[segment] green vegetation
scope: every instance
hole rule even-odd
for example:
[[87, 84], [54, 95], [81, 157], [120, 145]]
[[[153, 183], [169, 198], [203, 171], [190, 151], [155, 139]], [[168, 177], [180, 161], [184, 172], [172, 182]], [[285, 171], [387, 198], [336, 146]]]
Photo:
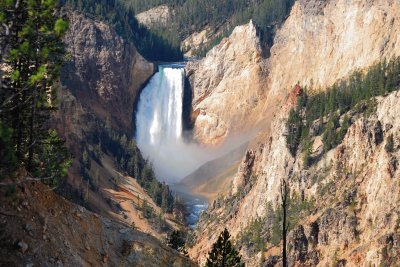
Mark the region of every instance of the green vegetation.
[[258, 218], [252, 221], [244, 230], [239, 233], [238, 239], [236, 243], [238, 247], [244, 246], [248, 251], [249, 255], [254, 255], [260, 251], [264, 250], [267, 243], [271, 238], [270, 232], [267, 226], [270, 226], [272, 222], [271, 214], [273, 214], [273, 210], [268, 210], [268, 216], [263, 218]]
[[179, 36], [175, 35], [170, 31], [166, 31], [162, 29], [152, 29], [150, 30], [138, 23], [132, 9], [128, 8], [121, 2], [123, 0], [61, 0], [61, 3], [65, 4], [72, 9], [80, 11], [91, 17], [101, 20], [111, 25], [119, 35], [128, 40], [133, 42], [138, 50], [146, 59], [156, 61], [178, 61], [182, 59], [182, 53], [180, 49], [180, 43]]
[[146, 219], [150, 219], [155, 217], [155, 213], [153, 208], [149, 205], [146, 199], [145, 198], [142, 202], [141, 210], [142, 210], [143, 215]]
[[290, 111], [287, 123], [288, 132], [287, 137], [287, 146], [294, 157], [300, 146], [305, 153], [304, 157], [306, 165], [310, 165], [311, 161], [310, 156], [310, 137], [322, 134], [325, 152], [331, 149], [341, 143], [346, 133], [352, 122], [346, 113], [353, 109], [357, 112], [361, 112], [367, 115], [371, 114], [375, 106], [374, 97], [386, 94], [399, 89], [400, 81], [400, 59], [396, 58], [388, 62], [385, 61], [372, 67], [364, 74], [360, 72], [356, 72], [347, 79], [339, 81], [325, 91], [312, 95], [305, 94], [299, 97], [297, 106]]
[[258, 25], [261, 30], [259, 34], [261, 38], [264, 42], [271, 42], [277, 25], [278, 27], [288, 15], [295, 0], [264, 0], [256, 1], [234, 0], [222, 0], [218, 1], [210, 0], [153, 0], [149, 1], [141, 0], [120, 0], [126, 7], [130, 8], [138, 13], [159, 5], [166, 4], [172, 9], [174, 13], [167, 25], [155, 25], [151, 27], [151, 31], [159, 31], [171, 37], [175, 36], [183, 40], [191, 34], [202, 30], [207, 26], [211, 28], [215, 33], [219, 32], [209, 44], [200, 48], [197, 52], [197, 56], [204, 56], [209, 49], [220, 42], [222, 38], [230, 35], [233, 30], [236, 26], [248, 23], [252, 19]]
[[[223, 37], [229, 36], [235, 27], [247, 23], [252, 19], [259, 26], [261, 39], [265, 42], [271, 43], [277, 26], [281, 24], [290, 12], [295, 0], [263, 0], [259, 1], [229, 0], [214, 1], [210, 0], [98, 0], [60, 0], [61, 4], [66, 5], [73, 9], [80, 11], [91, 17], [104, 21], [112, 26], [124, 38], [133, 42], [143, 56], [149, 60], [158, 61], [177, 61], [182, 60], [183, 56], [180, 45], [182, 41], [192, 33], [201, 31], [207, 26], [215, 32], [214, 39], [198, 49], [197, 56], [204, 56], [208, 50], [221, 41]], [[134, 15], [163, 4], [168, 5], [174, 14], [166, 24], [155, 24], [149, 28], [139, 24]]]
[[172, 248], [176, 250], [185, 255], [187, 255], [187, 252], [185, 247], [186, 243], [186, 236], [185, 232], [177, 230], [176, 230], [172, 232], [167, 236], [167, 245]]
[[64, 143], [48, 125], [48, 121], [57, 104], [56, 85], [64, 55], [64, 47], [61, 39], [68, 27], [68, 22], [54, 14], [59, 14], [55, 0], [40, 1], [36, 0], [6, 0], [0, 2], [0, 40], [1, 46], [0, 63], [4, 64], [1, 73], [0, 108], [0, 178], [12, 177], [16, 171], [26, 170], [29, 176], [41, 179], [51, 186], [56, 186], [61, 178], [65, 177], [70, 164], [69, 155], [64, 147]]
[[[238, 234], [237, 245], [239, 247], [247, 247], [249, 255], [254, 255], [261, 251], [265, 250], [267, 244], [278, 245], [282, 239], [282, 229], [283, 211], [281, 206], [279, 206], [274, 210], [269, 202], [266, 208], [265, 217], [261, 217], [254, 220], [242, 231]], [[297, 194], [293, 194], [292, 198], [288, 198], [287, 218], [288, 222], [288, 232], [295, 228], [301, 219], [310, 214], [314, 208], [314, 201], [302, 200]]]
[[241, 257], [230, 241], [230, 235], [226, 227], [221, 233], [217, 240], [213, 245], [212, 249], [209, 253], [205, 267], [240, 267], [245, 265], [241, 262]]
[[[90, 167], [90, 158], [94, 159], [97, 163], [101, 165], [102, 154], [106, 153], [114, 158], [116, 166], [118, 166], [120, 171], [134, 177], [138, 182], [147, 192], [158, 206], [165, 212], [172, 212], [174, 205], [174, 199], [168, 185], [157, 180], [152, 167], [148, 161], [143, 159], [133, 139], [128, 140], [127, 136], [113, 130], [108, 123], [96, 122], [100, 125], [96, 129], [87, 139], [82, 150], [81, 167], [82, 165], [81, 173], [85, 179], [89, 180], [93, 189], [97, 190], [98, 185], [95, 176], [89, 174]], [[114, 183], [119, 183], [115, 179]]]

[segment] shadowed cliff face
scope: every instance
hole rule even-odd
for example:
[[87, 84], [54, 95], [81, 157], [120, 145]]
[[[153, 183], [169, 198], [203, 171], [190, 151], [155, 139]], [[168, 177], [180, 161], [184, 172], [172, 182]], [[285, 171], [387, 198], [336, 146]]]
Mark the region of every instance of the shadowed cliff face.
[[[134, 45], [124, 40], [109, 26], [103, 22], [95, 21], [75, 12], [68, 12], [70, 27], [65, 37], [66, 49], [69, 56], [68, 61], [63, 67], [61, 77], [62, 89], [59, 94], [60, 105], [53, 119], [53, 123], [61, 136], [65, 139], [74, 160], [65, 184], [60, 189], [64, 195], [71, 197], [78, 203], [83, 203], [83, 199], [87, 198], [84, 205], [101, 214], [110, 214], [130, 223], [131, 217], [122, 216], [118, 207], [113, 202], [114, 197], [110, 192], [117, 186], [109, 179], [118, 176], [117, 159], [108, 157], [107, 151], [100, 151], [101, 142], [99, 134], [106, 127], [117, 133], [125, 134], [128, 140], [133, 136], [132, 129], [133, 111], [135, 99], [143, 85], [153, 73], [153, 64], [146, 61], [137, 51]], [[85, 166], [90, 177], [90, 183], [82, 177], [83, 162], [82, 157], [84, 150], [90, 150], [89, 155], [90, 167]], [[96, 158], [93, 154], [94, 148], [105, 157]]]
[[91, 110], [96, 116], [103, 120], [109, 120], [113, 126], [126, 133], [131, 135], [132, 131], [132, 121], [133, 105], [136, 97], [141, 87], [149, 78], [153, 73], [153, 64], [146, 61], [137, 51], [133, 44], [127, 42], [117, 35], [111, 27], [101, 22], [96, 22], [76, 13], [70, 13], [69, 17], [70, 21], [70, 26], [65, 38], [67, 49], [71, 59], [63, 68], [61, 79], [62, 84], [85, 106]]

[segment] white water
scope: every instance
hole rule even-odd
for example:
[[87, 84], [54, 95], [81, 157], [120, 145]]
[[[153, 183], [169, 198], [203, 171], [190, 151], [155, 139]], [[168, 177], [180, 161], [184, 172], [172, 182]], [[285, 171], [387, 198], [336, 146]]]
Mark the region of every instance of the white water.
[[158, 71], [151, 79], [149, 83], [142, 92], [139, 101], [136, 119], [136, 137], [137, 143], [144, 156], [149, 158], [152, 163], [158, 178], [170, 182], [176, 182], [196, 169], [196, 168], [210, 159], [206, 154], [204, 149], [197, 145], [186, 143], [183, 139], [182, 117], [184, 86], [184, 69], [180, 66], [160, 66]]
[[171, 184], [177, 182], [194, 171], [203, 164], [227, 153], [247, 141], [248, 137], [244, 138], [243, 136], [231, 139], [221, 147], [217, 149], [206, 148], [195, 143], [186, 142], [183, 138], [182, 115], [183, 108], [184, 80], [185, 75], [183, 66], [175, 65], [159, 66], [159, 71], [152, 77], [148, 84], [143, 90], [140, 96], [136, 118], [136, 141], [143, 155], [152, 162], [156, 175], [159, 180], [164, 180]]

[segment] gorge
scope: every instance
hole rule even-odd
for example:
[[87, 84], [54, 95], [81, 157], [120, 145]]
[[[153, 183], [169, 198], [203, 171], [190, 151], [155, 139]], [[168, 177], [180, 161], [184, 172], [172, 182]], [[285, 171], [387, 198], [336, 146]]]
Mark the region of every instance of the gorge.
[[[0, 54], [0, 157], [0, 211], [0, 266], [155, 266], [169, 267], [204, 266], [221, 233], [227, 228], [232, 244], [247, 267], [282, 267], [282, 250], [287, 249], [287, 266], [397, 266], [400, 253], [400, 98], [400, 1], [396, 0], [231, 0], [224, 1], [202, 0], [76, 0], [60, 1], [61, 11], [45, 14], [58, 14], [70, 22], [65, 35], [54, 36], [65, 43], [65, 61], [54, 84], [55, 94], [48, 97], [49, 110], [54, 110], [48, 122], [37, 121], [33, 126], [51, 132], [50, 140], [64, 145], [70, 155], [68, 168], [61, 170], [55, 165], [61, 154], [50, 146], [47, 139], [32, 142], [32, 137], [18, 138], [30, 131], [28, 127], [35, 118], [35, 105], [23, 103], [25, 109], [4, 109], [1, 104], [14, 99], [12, 92], [29, 77], [44, 79], [48, 76], [31, 74], [22, 78], [9, 61], [19, 57], [28, 48], [15, 45], [8, 52], [4, 25], [15, 26], [8, 20], [16, 3], [32, 3], [41, 1], [11, 0], [0, 4], [0, 21], [0, 46], [9, 59]], [[287, 247], [282, 240], [282, 184], [287, 184]], [[34, 144], [35, 171], [29, 171], [28, 157]], [[24, 153], [4, 154], [18, 148], [17, 140], [25, 141]], [[56, 179], [47, 180], [48, 167], [57, 173]], [[37, 89], [36, 83], [27, 83], [29, 94]], [[18, 110], [23, 115], [19, 124], [14, 120]], [[194, 58], [182, 63], [184, 54]], [[15, 170], [7, 171], [15, 162], [19, 165]], [[48, 111], [39, 104], [40, 114]], [[41, 60], [50, 60], [43, 51]]]

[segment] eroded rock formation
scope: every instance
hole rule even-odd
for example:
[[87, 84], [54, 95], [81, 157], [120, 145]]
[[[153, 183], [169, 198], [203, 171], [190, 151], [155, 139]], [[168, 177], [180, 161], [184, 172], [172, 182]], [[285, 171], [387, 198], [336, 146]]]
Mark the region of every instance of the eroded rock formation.
[[377, 0], [371, 1], [347, 0], [329, 1], [315, 0], [311, 1], [296, 1], [289, 16], [277, 32], [271, 49], [260, 45], [255, 27], [251, 23], [246, 26], [237, 27], [229, 38], [224, 39], [221, 44], [212, 49], [204, 59], [187, 67], [194, 95], [193, 107], [195, 120], [194, 135], [201, 143], [214, 144], [221, 142], [228, 134], [240, 132], [261, 122], [270, 121], [274, 112], [284, 103], [288, 93], [296, 83], [320, 90], [324, 89], [357, 69], [363, 70], [385, 58], [389, 59], [400, 54], [398, 47], [400, 46], [400, 3], [396, 1]]

